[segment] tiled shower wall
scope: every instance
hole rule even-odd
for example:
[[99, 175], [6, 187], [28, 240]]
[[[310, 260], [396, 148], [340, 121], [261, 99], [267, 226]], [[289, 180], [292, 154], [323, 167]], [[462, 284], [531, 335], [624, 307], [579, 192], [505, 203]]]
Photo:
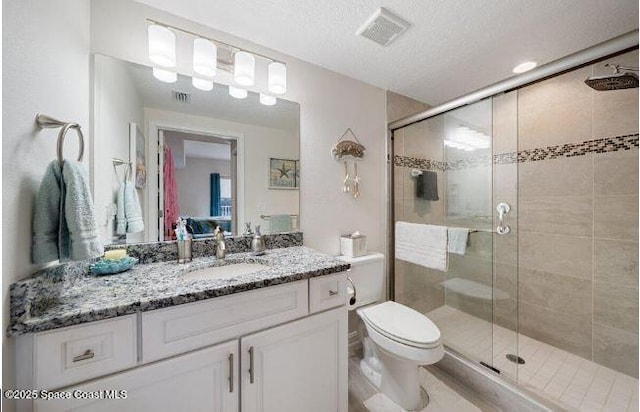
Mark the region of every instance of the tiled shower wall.
[[[518, 247], [519, 265], [519, 331], [525, 334], [627, 374], [637, 377], [638, 353], [638, 147], [617, 142], [607, 148], [620, 150], [535, 161], [526, 161], [518, 163], [519, 227]], [[638, 66], [638, 51], [633, 51], [518, 90], [518, 151], [626, 135], [638, 134], [638, 89], [611, 91], [594, 91], [583, 83], [586, 77], [611, 73], [604, 63]]]
[[[509, 236], [473, 235], [467, 255], [450, 260], [449, 274], [395, 260], [396, 300], [424, 313], [446, 304], [497, 323], [586, 358], [633, 376], [638, 374], [638, 89], [597, 92], [582, 83], [588, 76], [611, 73], [604, 63], [637, 66], [639, 52], [635, 51], [493, 98], [493, 202], [505, 201], [511, 205], [512, 232]], [[440, 201], [431, 202], [415, 198], [415, 180], [408, 177], [412, 166], [422, 169], [439, 165], [427, 164], [423, 159], [443, 161], [444, 115], [396, 131], [395, 135], [394, 198], [395, 220], [445, 225], [453, 224], [447, 214], [446, 175], [455, 171], [438, 171]], [[478, 300], [446, 291], [441, 282], [456, 276], [495, 286], [494, 307]]]
[[[437, 182], [440, 201], [430, 201], [422, 199], [416, 197], [416, 180], [410, 176], [411, 168], [428, 169], [427, 165], [412, 164], [407, 167], [398, 165], [396, 160], [394, 167], [394, 207], [395, 221], [404, 221], [414, 223], [428, 223], [436, 225], [445, 225], [446, 200], [443, 192], [444, 184], [444, 172], [437, 172]], [[395, 259], [395, 300], [423, 313], [444, 305], [445, 293], [442, 283], [446, 278], [446, 273]], [[444, 128], [442, 115], [398, 130], [394, 134], [394, 155], [410, 159], [444, 159]]]

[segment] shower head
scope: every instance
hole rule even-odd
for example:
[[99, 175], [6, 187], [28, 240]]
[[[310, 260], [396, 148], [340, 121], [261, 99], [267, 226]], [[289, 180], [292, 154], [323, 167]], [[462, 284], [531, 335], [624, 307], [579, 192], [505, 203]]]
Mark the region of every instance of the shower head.
[[620, 72], [620, 69], [625, 70], [632, 70], [636, 71], [639, 69], [623, 67], [618, 65], [605, 64], [606, 67], [611, 67], [615, 70], [612, 75], [594, 76], [587, 78], [584, 82], [590, 87], [598, 91], [613, 90], [618, 90], [632, 88], [639, 88], [639, 79], [637, 74], [626, 71]]

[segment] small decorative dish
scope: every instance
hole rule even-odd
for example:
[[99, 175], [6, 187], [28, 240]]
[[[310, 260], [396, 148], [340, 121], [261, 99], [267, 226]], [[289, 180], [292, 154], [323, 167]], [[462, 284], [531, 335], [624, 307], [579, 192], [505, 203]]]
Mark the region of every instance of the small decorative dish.
[[116, 260], [103, 258], [98, 261], [90, 266], [90, 271], [95, 275], [106, 275], [120, 273], [131, 269], [134, 265], [138, 263], [138, 259], [132, 257], [126, 256], [120, 259]]

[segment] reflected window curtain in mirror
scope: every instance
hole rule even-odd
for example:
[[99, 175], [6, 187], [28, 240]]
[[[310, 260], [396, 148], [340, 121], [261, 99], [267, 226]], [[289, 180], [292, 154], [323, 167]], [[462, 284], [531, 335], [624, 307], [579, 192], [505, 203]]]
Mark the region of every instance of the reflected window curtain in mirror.
[[211, 173], [210, 176], [210, 216], [221, 216], [221, 182], [219, 173]]

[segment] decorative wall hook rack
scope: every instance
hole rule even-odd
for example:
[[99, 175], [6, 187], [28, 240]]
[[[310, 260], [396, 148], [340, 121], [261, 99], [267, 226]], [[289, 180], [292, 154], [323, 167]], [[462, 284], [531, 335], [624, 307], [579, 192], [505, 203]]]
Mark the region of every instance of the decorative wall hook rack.
[[[332, 157], [336, 160], [346, 160], [350, 158], [356, 159], [360, 159], [364, 157], [365, 148], [359, 141], [357, 137], [350, 128], [347, 128], [340, 138], [338, 140], [331, 150]], [[345, 138], [350, 134], [354, 140], [349, 140]]]

